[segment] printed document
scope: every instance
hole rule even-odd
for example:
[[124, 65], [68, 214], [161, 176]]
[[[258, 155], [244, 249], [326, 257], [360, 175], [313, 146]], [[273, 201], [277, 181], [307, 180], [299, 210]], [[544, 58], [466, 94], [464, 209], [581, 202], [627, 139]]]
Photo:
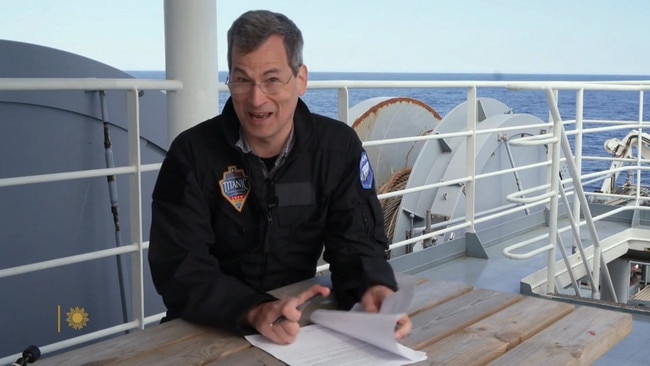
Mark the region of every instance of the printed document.
[[397, 321], [406, 311], [414, 295], [414, 286], [401, 289], [385, 300], [380, 313], [367, 313], [358, 311], [359, 306], [355, 306], [352, 311], [318, 310], [313, 312], [310, 319], [315, 324], [303, 327], [294, 343], [287, 345], [278, 345], [260, 335], [245, 336], [247, 340], [253, 345], [269, 353], [280, 360], [290, 365], [369, 365], [373, 366], [386, 365], [403, 365], [426, 360], [426, 352], [417, 351], [400, 344], [394, 339], [394, 329]]

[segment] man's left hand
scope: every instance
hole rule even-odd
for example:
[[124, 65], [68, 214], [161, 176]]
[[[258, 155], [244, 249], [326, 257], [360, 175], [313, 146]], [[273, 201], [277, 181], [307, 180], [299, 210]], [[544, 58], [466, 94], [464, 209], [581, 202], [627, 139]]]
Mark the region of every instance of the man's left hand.
[[[364, 311], [374, 313], [378, 313], [385, 298], [395, 293], [394, 291], [387, 287], [382, 285], [376, 285], [368, 288], [362, 297], [360, 302]], [[397, 320], [395, 335], [395, 339], [401, 339], [407, 336], [410, 332], [412, 328], [412, 323], [407, 314], [406, 314]]]

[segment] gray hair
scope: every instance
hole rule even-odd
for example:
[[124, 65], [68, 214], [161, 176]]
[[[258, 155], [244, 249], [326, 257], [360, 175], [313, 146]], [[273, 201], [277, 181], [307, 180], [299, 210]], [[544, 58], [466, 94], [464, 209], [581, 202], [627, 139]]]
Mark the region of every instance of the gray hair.
[[282, 14], [264, 10], [247, 11], [234, 21], [227, 33], [228, 48], [227, 55], [229, 72], [232, 67], [232, 56], [234, 48], [246, 54], [254, 51], [272, 35], [277, 35], [282, 36], [288, 61], [294, 75], [297, 75], [299, 69], [303, 64], [303, 40], [301, 32], [294, 22]]

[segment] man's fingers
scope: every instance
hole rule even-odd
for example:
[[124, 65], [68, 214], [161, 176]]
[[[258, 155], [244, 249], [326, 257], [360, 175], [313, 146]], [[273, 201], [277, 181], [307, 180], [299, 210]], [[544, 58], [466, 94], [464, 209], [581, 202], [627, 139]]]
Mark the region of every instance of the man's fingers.
[[265, 335], [274, 342], [278, 344], [289, 344], [295, 341], [297, 335], [300, 329], [299, 325], [297, 323], [289, 321], [284, 321], [282, 322], [269, 324], [268, 329]]
[[397, 339], [401, 339], [405, 337], [411, 332], [412, 328], [412, 323], [410, 319], [410, 318], [406, 315], [404, 316], [398, 320], [397, 324], [397, 328], [395, 334], [395, 338]]
[[331, 290], [327, 287], [320, 285], [313, 285], [307, 290], [298, 295], [298, 296], [303, 302], [315, 296], [320, 295], [324, 297], [328, 297], [330, 294]]
[[274, 342], [280, 344], [286, 344], [294, 342], [300, 330], [301, 306], [319, 294], [324, 297], [329, 296], [330, 292], [329, 288], [319, 285], [313, 285], [310, 288], [295, 296], [264, 304], [263, 314], [260, 318], [263, 323], [258, 322], [257, 330]]
[[327, 287], [319, 285], [314, 285], [310, 287], [310, 288], [296, 296], [298, 300], [298, 306], [302, 305], [317, 296], [328, 297], [330, 294], [331, 290]]
[[394, 291], [385, 286], [379, 285], [372, 286], [366, 290], [361, 299], [361, 304], [365, 312], [370, 312], [375, 313], [380, 311], [381, 305], [386, 297], [394, 294]]

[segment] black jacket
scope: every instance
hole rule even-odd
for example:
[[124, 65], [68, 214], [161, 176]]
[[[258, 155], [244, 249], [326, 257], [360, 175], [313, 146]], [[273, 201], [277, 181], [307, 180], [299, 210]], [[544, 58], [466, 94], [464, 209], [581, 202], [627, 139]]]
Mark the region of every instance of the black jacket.
[[185, 131], [174, 140], [162, 165], [153, 194], [149, 260], [153, 281], [167, 308], [169, 318], [181, 317], [192, 322], [238, 330], [237, 322], [252, 306], [275, 299], [265, 291], [313, 277], [318, 260], [325, 246], [324, 258], [330, 265], [334, 294], [341, 307], [349, 308], [370, 285], [382, 284], [396, 291], [397, 287], [392, 269], [385, 259], [387, 243], [383, 227], [383, 215], [376, 195], [371, 169], [356, 133], [345, 123], [311, 113], [303, 102], [299, 100], [294, 119], [295, 143], [285, 162], [265, 180], [261, 160], [251, 153], [245, 154], [235, 145], [239, 138], [239, 122], [229, 100], [222, 114]]

